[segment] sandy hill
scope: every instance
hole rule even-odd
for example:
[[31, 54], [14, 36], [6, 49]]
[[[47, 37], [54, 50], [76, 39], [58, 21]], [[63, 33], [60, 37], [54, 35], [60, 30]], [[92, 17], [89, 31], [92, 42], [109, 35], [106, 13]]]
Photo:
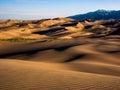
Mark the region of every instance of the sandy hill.
[[52, 19], [34, 20], [23, 21], [17, 20], [0, 20], [0, 37], [1, 39], [8, 38], [6, 39], [15, 38], [24, 38], [35, 39], [58, 38], [74, 38], [84, 36], [98, 37], [99, 36], [105, 36], [117, 34], [119, 35], [120, 33], [120, 27], [119, 29], [120, 24], [120, 20], [110, 20], [92, 21], [81, 21], [83, 22], [72, 20], [74, 19], [66, 18], [55, 18], [57, 19]]
[[[57, 19], [30, 20], [26, 21], [12, 20], [0, 20], [0, 78], [0, 90], [119, 90], [120, 88], [120, 59], [119, 61], [120, 55], [120, 20], [111, 20], [91, 21], [87, 20], [82, 22], [67, 18], [55, 18]], [[29, 42], [23, 41], [27, 39], [36, 39]], [[21, 40], [18, 39], [25, 39]], [[12, 38], [12, 43], [11, 41]]]

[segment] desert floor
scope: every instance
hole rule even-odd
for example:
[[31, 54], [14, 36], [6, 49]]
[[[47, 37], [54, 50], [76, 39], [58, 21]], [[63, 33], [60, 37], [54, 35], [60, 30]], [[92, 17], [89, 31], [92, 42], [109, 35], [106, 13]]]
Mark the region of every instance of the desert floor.
[[120, 90], [120, 40], [116, 39], [107, 39], [103, 38], [101, 39], [93, 38], [95, 39], [81, 38], [74, 38], [76, 39], [66, 40], [52, 40], [46, 41], [24, 42], [0, 42], [0, 90]]

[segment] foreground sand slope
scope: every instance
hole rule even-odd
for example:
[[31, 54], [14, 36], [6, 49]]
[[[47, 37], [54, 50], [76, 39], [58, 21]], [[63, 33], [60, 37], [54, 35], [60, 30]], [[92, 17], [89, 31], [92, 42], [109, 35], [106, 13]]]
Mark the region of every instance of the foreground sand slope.
[[23, 42], [15, 43], [1, 42], [0, 47], [0, 90], [119, 90], [120, 88], [120, 59], [119, 61], [120, 55], [120, 46], [119, 39], [101, 39], [76, 38], [75, 39], [67, 40], [63, 40], [41, 41], [29, 42], [25, 43]]
[[105, 75], [93, 74], [89, 73], [79, 72], [67, 70], [61, 70], [67, 68], [63, 65], [52, 64], [36, 62], [32, 62], [17, 60], [0, 60], [0, 90], [119, 90], [120, 88], [120, 77], [109, 76]]

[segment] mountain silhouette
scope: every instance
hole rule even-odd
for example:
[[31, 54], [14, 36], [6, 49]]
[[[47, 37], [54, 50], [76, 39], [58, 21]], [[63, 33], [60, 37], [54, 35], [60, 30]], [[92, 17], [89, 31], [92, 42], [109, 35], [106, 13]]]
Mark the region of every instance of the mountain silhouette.
[[92, 21], [97, 20], [103, 20], [116, 19], [120, 19], [120, 10], [96, 10], [98, 11], [90, 12], [89, 12], [85, 14], [81, 14], [70, 16], [68, 17], [76, 20], [88, 20], [86, 19], [90, 20], [94, 20]]

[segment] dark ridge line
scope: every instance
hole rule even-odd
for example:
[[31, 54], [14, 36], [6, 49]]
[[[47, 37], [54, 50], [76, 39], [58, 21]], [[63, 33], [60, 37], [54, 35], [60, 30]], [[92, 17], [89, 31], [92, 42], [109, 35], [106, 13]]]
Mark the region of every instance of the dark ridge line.
[[64, 50], [66, 47], [66, 49], [74, 46], [77, 46], [85, 44], [85, 43], [80, 44], [76, 43], [75, 44], [62, 46], [63, 47], [57, 46], [59, 47], [55, 46], [55, 48], [48, 47], [46, 48], [37, 49], [33, 50], [21, 51], [10, 53], [4, 54], [0, 54], [0, 58], [6, 58], [12, 56], [23, 54], [31, 55], [41, 51], [46, 50], [52, 49], [60, 51]]
[[72, 46], [67, 46], [63, 47], [56, 48], [53, 50], [59, 51], [63, 51], [70, 48]]
[[38, 34], [45, 35], [43, 34], [47, 35], [45, 34], [50, 34], [60, 30], [65, 29], [63, 27], [61, 28], [55, 28], [44, 31], [33, 32], [34, 34]]
[[78, 54], [80, 55], [75, 55], [77, 56], [73, 57], [70, 59], [64, 61], [65, 63], [75, 61], [77, 59], [83, 58], [83, 57], [87, 55], [83, 54]]

